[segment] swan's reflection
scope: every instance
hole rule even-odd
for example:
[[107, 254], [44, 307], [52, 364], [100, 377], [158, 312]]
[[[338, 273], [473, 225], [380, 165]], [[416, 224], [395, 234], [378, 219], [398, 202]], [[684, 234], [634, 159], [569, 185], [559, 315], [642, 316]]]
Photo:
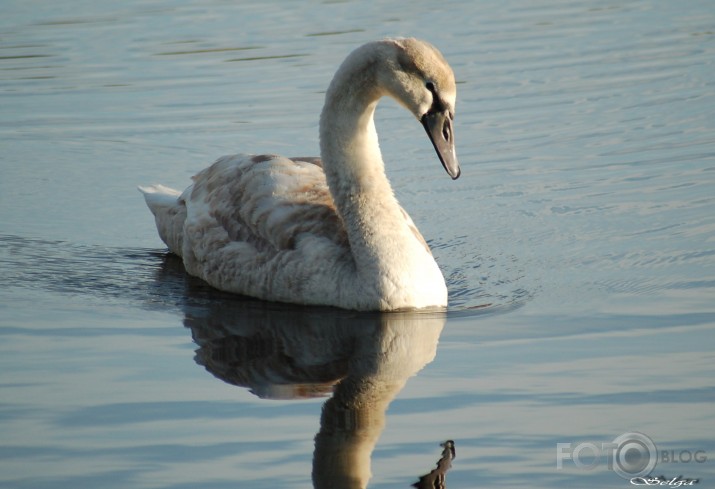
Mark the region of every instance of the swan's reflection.
[[[197, 304], [189, 296], [184, 306], [185, 322], [198, 346], [196, 361], [218, 378], [234, 385], [246, 387], [259, 397], [278, 399], [332, 395], [323, 406], [319, 431], [316, 435], [312, 475], [315, 488], [364, 488], [371, 476], [370, 456], [383, 429], [387, 407], [409, 378], [434, 359], [439, 336], [445, 323], [444, 312], [361, 313], [323, 308], [303, 308], [234, 297], [226, 297]], [[448, 465], [438, 463], [437, 477], [443, 479]], [[189, 287], [197, 287], [196, 282], [188, 281]]]

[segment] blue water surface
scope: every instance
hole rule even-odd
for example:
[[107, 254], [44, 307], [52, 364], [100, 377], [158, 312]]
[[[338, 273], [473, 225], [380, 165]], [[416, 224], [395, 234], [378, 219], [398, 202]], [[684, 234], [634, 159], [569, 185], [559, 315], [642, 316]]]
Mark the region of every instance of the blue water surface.
[[[204, 488], [349, 487], [408, 487], [421, 476], [446, 478], [448, 487], [553, 488], [630, 487], [629, 477], [645, 466], [652, 476], [690, 478], [709, 488], [715, 479], [715, 191], [715, 10], [708, 1], [587, 1], [319, 2], [190, 0], [34, 2], [7, 0], [0, 18], [0, 387], [0, 486], [11, 488]], [[455, 131], [462, 176], [455, 183], [444, 173], [420, 125], [396, 103], [384, 100], [376, 114], [381, 146], [395, 192], [429, 242], [449, 284], [451, 308], [444, 314], [365, 314], [264, 303], [220, 293], [187, 276], [175, 258], [166, 254], [136, 185], [157, 183], [184, 189], [192, 175], [222, 155], [239, 152], [317, 155], [317, 122], [325, 89], [339, 63], [354, 46], [385, 36], [417, 36], [437, 45], [454, 68], [459, 87]], [[631, 466], [606, 447], [624, 433]], [[456, 457], [450, 463], [444, 441], [453, 440]]]

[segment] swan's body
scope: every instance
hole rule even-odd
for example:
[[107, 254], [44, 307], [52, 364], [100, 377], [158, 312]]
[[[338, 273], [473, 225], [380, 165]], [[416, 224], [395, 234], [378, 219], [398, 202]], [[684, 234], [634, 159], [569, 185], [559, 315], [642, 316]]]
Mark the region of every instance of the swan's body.
[[223, 290], [274, 301], [335, 306], [361, 310], [386, 310], [447, 306], [447, 291], [444, 279], [425, 242], [406, 212], [398, 205], [386, 176], [373, 120], [375, 107], [382, 95], [392, 95], [422, 121], [448, 173], [455, 179], [459, 176], [451, 125], [456, 94], [453, 73], [440, 53], [429, 44], [413, 39], [395, 39], [368, 43], [352, 53], [341, 66], [328, 89], [320, 123], [321, 160], [317, 158], [287, 158], [270, 155], [238, 155], [224, 157], [194, 177], [194, 183], [182, 193], [160, 186], [141, 188], [154, 215], [160, 235], [171, 251], [181, 256], [188, 272]]

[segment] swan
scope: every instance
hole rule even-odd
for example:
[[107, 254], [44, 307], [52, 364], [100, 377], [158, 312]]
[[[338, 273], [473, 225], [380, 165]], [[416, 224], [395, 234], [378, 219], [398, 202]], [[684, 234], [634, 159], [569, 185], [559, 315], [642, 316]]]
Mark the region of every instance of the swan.
[[440, 52], [432, 44], [412, 38], [389, 38], [362, 45], [349, 54], [336, 73], [326, 93], [319, 126], [321, 158], [285, 157], [270, 154], [225, 156], [193, 177], [193, 183], [183, 193], [160, 185], [139, 187], [155, 219], [159, 234], [171, 252], [181, 256], [187, 272], [222, 290], [266, 300], [309, 305], [326, 305], [347, 309], [385, 311], [447, 306], [446, 282], [423, 237], [396, 199], [385, 173], [374, 122], [375, 107], [382, 96], [391, 96], [413, 114], [424, 127], [446, 172], [455, 180], [461, 173], [454, 147], [453, 123], [456, 95], [454, 73]]

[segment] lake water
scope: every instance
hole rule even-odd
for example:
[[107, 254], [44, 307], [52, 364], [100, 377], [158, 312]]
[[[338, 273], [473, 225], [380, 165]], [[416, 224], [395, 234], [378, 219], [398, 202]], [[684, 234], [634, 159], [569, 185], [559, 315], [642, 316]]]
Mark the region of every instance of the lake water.
[[[630, 487], [629, 477], [645, 467], [655, 476], [699, 479], [700, 487], [714, 487], [715, 471], [715, 8], [711, 1], [576, 1], [256, 2], [157, 0], [41, 2], [5, 0], [0, 19], [0, 482], [2, 488], [208, 488], [407, 487], [437, 467], [446, 440], [453, 440], [456, 456], [445, 476], [449, 488], [499, 487], [572, 488]], [[158, 183], [184, 189], [192, 175], [221, 155], [239, 152], [317, 153], [317, 122], [325, 88], [344, 55], [363, 42], [389, 35], [415, 35], [436, 44], [453, 66], [459, 85], [455, 133], [463, 177], [453, 183], [445, 174], [419, 124], [393, 102], [383, 101], [376, 116], [381, 145], [396, 193], [430, 243], [448, 281], [451, 297], [447, 314], [364, 314], [263, 303], [219, 293], [188, 276], [162, 245], [136, 185]]]

